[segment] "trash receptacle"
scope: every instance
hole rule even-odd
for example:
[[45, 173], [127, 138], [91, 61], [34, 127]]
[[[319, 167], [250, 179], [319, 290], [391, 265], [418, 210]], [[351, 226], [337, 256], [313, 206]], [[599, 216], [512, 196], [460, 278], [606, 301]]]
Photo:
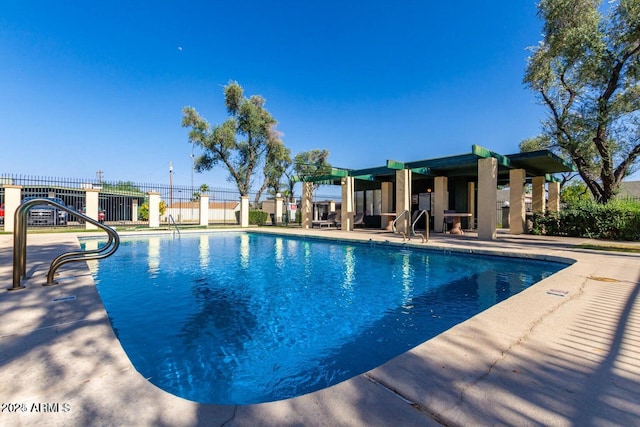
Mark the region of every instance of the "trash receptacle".
[[510, 211], [509, 205], [504, 205], [502, 208], [502, 228], [508, 228], [510, 227], [509, 222], [509, 209]]
[[271, 224], [273, 226], [277, 225], [275, 223], [275, 215], [276, 214], [272, 213], [270, 214]]

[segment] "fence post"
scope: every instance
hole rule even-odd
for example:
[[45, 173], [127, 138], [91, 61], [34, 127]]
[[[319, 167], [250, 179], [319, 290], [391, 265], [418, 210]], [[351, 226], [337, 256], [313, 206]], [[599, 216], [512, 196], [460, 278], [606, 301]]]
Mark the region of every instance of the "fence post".
[[138, 205], [138, 201], [137, 199], [133, 199], [132, 201], [131, 208], [131, 219], [134, 223], [138, 221], [139, 219]]
[[281, 224], [282, 222], [283, 210], [283, 198], [278, 194], [276, 195], [275, 202], [275, 214], [274, 212], [275, 220], [275, 224]]
[[16, 185], [4, 185], [5, 191], [5, 206], [4, 229], [5, 232], [13, 232], [15, 225], [14, 219], [16, 210], [17, 210], [21, 202], [21, 194], [22, 186]]
[[[99, 190], [95, 189], [91, 189], [87, 188], [85, 191], [85, 199], [86, 215], [93, 219], [97, 221], [98, 220], [99, 196]], [[98, 227], [88, 222], [85, 222], [85, 227], [87, 230], [94, 229], [98, 229]]]
[[249, 197], [247, 196], [241, 196], [240, 199], [241, 203], [240, 210], [240, 226], [244, 228], [248, 227], [249, 223]]
[[209, 217], [208, 219], [209, 211], [209, 197], [205, 195], [201, 195], [200, 198], [199, 203], [200, 201], [199, 210], [199, 225], [202, 226], [208, 226]]
[[160, 203], [160, 192], [148, 192], [149, 198], [149, 207], [148, 211], [149, 217], [149, 228], [159, 228], [160, 224], [160, 211], [159, 207]]

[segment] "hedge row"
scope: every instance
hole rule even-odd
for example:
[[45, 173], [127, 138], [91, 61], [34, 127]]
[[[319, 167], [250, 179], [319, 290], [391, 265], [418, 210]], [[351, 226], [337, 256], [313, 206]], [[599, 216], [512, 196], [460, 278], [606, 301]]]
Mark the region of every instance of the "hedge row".
[[[265, 224], [269, 218], [269, 214], [265, 211], [259, 210], [250, 210], [248, 220], [250, 225], [256, 225], [261, 226]], [[294, 222], [301, 223], [301, 211], [296, 211]], [[240, 212], [236, 210], [236, 221], [240, 224]], [[292, 222], [290, 218], [288, 222]]]
[[256, 225], [261, 226], [265, 224], [269, 215], [267, 212], [260, 210], [249, 210], [248, 220], [250, 225]]
[[531, 230], [532, 234], [542, 234], [559, 236], [584, 237], [598, 239], [636, 241], [640, 240], [640, 203], [627, 201], [612, 201], [606, 204], [599, 204], [593, 201], [580, 201], [569, 204], [559, 212], [534, 213], [533, 225]]

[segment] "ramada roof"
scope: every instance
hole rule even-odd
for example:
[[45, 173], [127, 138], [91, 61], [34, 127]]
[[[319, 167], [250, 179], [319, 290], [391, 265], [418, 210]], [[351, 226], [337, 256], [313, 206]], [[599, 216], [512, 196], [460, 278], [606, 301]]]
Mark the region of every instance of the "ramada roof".
[[357, 170], [334, 168], [326, 175], [299, 180], [303, 181], [330, 184], [339, 184], [340, 179], [347, 176], [362, 180], [375, 180], [384, 181], [392, 179], [397, 170], [409, 169], [414, 173], [427, 176], [445, 176], [449, 177], [462, 176], [473, 178], [477, 178], [477, 163], [479, 159], [493, 157], [498, 161], [499, 177], [500, 181], [508, 180], [508, 170], [513, 169], [525, 169], [527, 177], [540, 176], [546, 176], [549, 181], [553, 180], [552, 173], [575, 172], [575, 168], [571, 164], [548, 150], [543, 150], [506, 155], [500, 154], [474, 144], [470, 153], [415, 161], [405, 163], [387, 159], [387, 165]]

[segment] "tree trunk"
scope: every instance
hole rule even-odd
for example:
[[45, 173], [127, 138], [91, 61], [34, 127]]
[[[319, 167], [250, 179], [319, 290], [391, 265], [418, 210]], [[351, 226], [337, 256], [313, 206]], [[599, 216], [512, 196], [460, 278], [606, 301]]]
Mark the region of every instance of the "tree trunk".
[[256, 196], [254, 200], [254, 208], [257, 209], [258, 209], [259, 205], [259, 202], [262, 194], [266, 189], [268, 185], [268, 181], [265, 179], [261, 187], [256, 194]]

